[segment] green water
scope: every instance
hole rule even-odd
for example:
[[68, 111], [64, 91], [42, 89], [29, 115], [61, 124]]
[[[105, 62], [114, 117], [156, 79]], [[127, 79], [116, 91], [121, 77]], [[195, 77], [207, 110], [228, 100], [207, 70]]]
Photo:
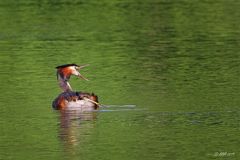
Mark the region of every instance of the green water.
[[[0, 160], [24, 160], [29, 159], [38, 160], [126, 160], [177, 160], [240, 159], [239, 131], [240, 127], [240, 51], [240, 1], [234, 0], [225, 1], [221, 0], [175, 0], [169, 1], [165, 0], [95, 1], [76, 0], [72, 1], [62, 0], [43, 0], [39, 1], [29, 0], [16, 1], [12, 0], [2, 0], [0, 4], [0, 80], [1, 84], [0, 105]], [[75, 90], [94, 92], [98, 95], [101, 103], [110, 106], [95, 113], [59, 113], [51, 108], [52, 100], [61, 92], [56, 83], [55, 66], [68, 63], [91, 64], [80, 72], [91, 81], [83, 81], [73, 77], [70, 82]]]

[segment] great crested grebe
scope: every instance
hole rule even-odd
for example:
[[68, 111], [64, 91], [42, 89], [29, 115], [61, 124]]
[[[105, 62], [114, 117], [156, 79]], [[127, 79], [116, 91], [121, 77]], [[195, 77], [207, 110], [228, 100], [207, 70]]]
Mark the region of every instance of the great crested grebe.
[[68, 81], [70, 80], [71, 75], [74, 75], [85, 80], [88, 80], [80, 74], [79, 70], [87, 66], [87, 65], [80, 66], [75, 64], [67, 64], [59, 66], [56, 67], [57, 71], [57, 79], [59, 83], [60, 88], [64, 91], [63, 92], [59, 94], [57, 98], [53, 101], [52, 105], [54, 109], [60, 109], [58, 110], [69, 109], [75, 109], [85, 111], [90, 111], [98, 109], [99, 106], [98, 101], [98, 97], [94, 93], [76, 92], [72, 91], [72, 89]]

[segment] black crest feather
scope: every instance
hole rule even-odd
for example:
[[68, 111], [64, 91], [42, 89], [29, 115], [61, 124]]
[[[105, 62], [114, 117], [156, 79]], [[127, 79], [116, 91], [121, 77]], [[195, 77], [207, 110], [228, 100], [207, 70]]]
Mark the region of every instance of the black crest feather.
[[71, 66], [76, 66], [80, 67], [78, 65], [73, 63], [74, 64], [67, 64], [61, 65], [56, 67], [56, 69], [63, 68]]

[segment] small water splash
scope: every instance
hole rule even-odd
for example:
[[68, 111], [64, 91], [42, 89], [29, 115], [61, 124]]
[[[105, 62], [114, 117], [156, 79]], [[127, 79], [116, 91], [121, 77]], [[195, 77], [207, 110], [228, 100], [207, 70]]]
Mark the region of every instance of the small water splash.
[[131, 104], [127, 104], [125, 105], [103, 105], [99, 108], [101, 109], [96, 112], [112, 112], [127, 111], [138, 111], [147, 110], [143, 108], [135, 108], [138, 106]]
[[103, 109], [102, 111], [102, 109], [97, 112], [112, 112], [125, 111], [142, 111], [147, 109]]
[[106, 108], [113, 108], [111, 107], [120, 108], [134, 108], [137, 106], [132, 104], [127, 104], [125, 105], [104, 105], [101, 107]]

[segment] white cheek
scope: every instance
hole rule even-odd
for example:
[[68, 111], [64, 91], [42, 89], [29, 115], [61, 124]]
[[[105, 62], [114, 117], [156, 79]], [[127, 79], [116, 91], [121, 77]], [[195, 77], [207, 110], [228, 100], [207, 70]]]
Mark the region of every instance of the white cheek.
[[80, 74], [78, 71], [74, 70], [73, 73], [73, 75], [79, 76]]
[[79, 76], [80, 74], [75, 68], [73, 65], [71, 68], [73, 76], [74, 75]]

